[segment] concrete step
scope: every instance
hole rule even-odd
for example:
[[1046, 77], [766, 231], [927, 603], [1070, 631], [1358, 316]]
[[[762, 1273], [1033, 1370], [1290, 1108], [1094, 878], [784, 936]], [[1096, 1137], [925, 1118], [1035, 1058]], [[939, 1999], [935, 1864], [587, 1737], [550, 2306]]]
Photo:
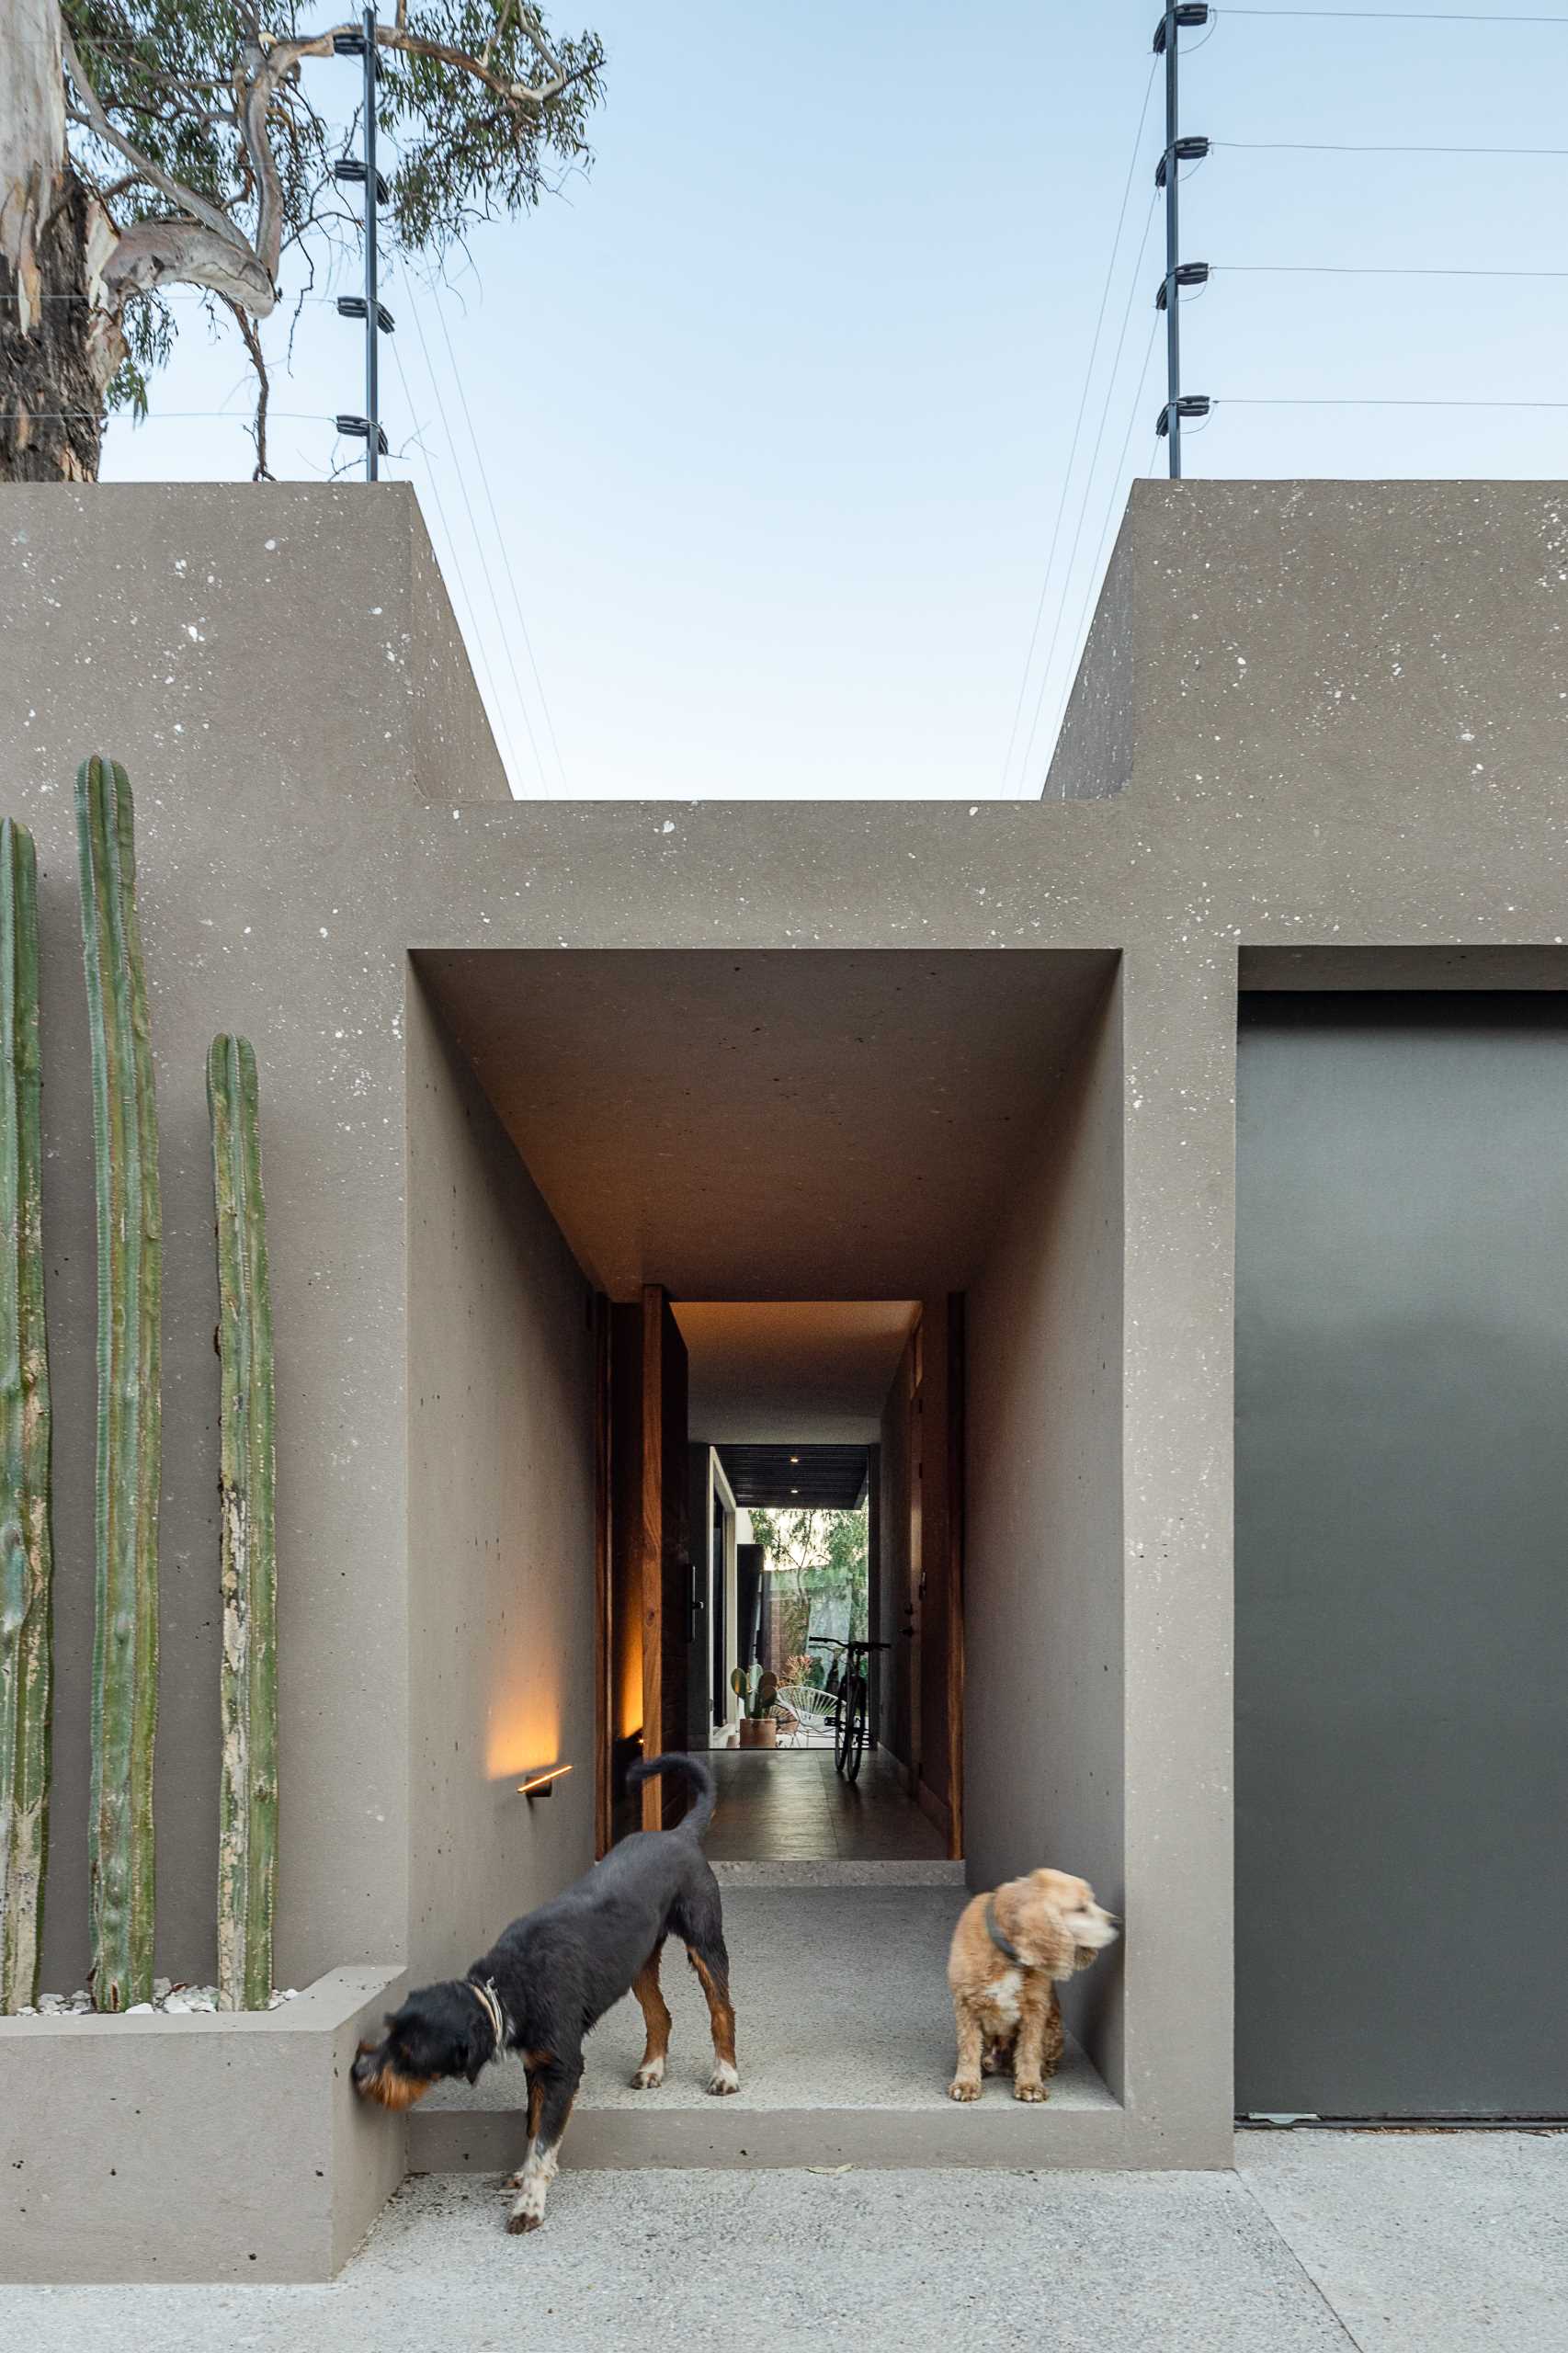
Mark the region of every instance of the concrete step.
[[[958, 1884], [729, 1882], [724, 1900], [743, 2088], [722, 2099], [705, 2092], [711, 2057], [706, 2007], [678, 1946], [666, 1948], [663, 1984], [674, 2018], [667, 2081], [655, 2092], [634, 2091], [629, 2079], [642, 2052], [641, 2012], [629, 1997], [604, 2018], [587, 2046], [587, 2066], [562, 2157], [577, 2166], [936, 2165], [1089, 2166], [1116, 2161], [1124, 2113], [1082, 2052], [1071, 2043], [1046, 2106], [1015, 2102], [1007, 2078], [988, 2081], [981, 2102], [960, 2108], [945, 2095], [953, 2063], [952, 2015], [944, 1976], [947, 1949], [964, 1892]], [[486, 2070], [478, 2086], [442, 2085], [411, 2114], [411, 2163], [416, 2171], [506, 2171], [520, 2162], [525, 2142], [526, 2084], [521, 2065], [510, 2061]]]
[[920, 1887], [964, 1890], [966, 1867], [961, 1860], [717, 1860], [711, 1866], [722, 1888], [875, 1888]]

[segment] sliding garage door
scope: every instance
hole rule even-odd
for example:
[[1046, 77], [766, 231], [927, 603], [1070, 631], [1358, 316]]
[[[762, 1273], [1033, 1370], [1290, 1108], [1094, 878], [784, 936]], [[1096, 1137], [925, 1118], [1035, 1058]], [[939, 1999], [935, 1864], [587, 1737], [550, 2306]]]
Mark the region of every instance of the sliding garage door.
[[1237, 2087], [1241, 2111], [1404, 2117], [1568, 2114], [1568, 1001], [1554, 995], [1279, 995], [1244, 998], [1239, 1083], [1236, 1501]]

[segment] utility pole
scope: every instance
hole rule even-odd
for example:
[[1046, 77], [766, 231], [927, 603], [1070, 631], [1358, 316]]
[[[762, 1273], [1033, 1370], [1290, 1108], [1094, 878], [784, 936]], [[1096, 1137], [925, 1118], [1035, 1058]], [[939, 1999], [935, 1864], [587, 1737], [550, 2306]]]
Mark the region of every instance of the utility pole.
[[366, 481], [379, 480], [379, 457], [387, 454], [388, 445], [379, 416], [379, 346], [381, 335], [393, 332], [393, 318], [378, 298], [379, 210], [390, 194], [377, 166], [377, 83], [379, 73], [376, 8], [372, 4], [364, 6], [361, 31], [334, 35], [335, 53], [363, 56], [362, 158], [341, 158], [334, 166], [334, 177], [341, 183], [364, 185], [364, 296], [340, 296], [335, 305], [339, 315], [365, 322], [365, 414], [339, 414], [335, 421], [339, 434], [366, 439]]
[[1183, 264], [1180, 259], [1178, 201], [1179, 165], [1200, 160], [1210, 153], [1210, 139], [1181, 136], [1179, 125], [1178, 31], [1208, 24], [1211, 12], [1205, 0], [1167, 0], [1153, 37], [1153, 51], [1165, 59], [1165, 140], [1155, 180], [1165, 198], [1165, 269], [1155, 301], [1166, 313], [1167, 399], [1158, 420], [1157, 431], [1168, 440], [1170, 479], [1182, 476], [1181, 424], [1183, 417], [1207, 415], [1210, 404], [1207, 397], [1181, 395], [1180, 291], [1183, 286], [1205, 284], [1210, 274], [1208, 264]]

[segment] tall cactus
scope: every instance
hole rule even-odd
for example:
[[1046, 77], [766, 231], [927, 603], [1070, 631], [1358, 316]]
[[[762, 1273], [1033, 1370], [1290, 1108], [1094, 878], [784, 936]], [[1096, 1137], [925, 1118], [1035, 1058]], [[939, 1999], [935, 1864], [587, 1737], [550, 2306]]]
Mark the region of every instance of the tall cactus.
[[249, 1040], [228, 1035], [215, 1038], [208, 1057], [207, 1079], [217, 1224], [222, 1384], [221, 1447], [222, 1761], [218, 1929], [220, 2003], [224, 2009], [265, 2009], [272, 1985], [272, 1938], [278, 1813], [274, 1391], [271, 1313], [260, 1156], [256, 1065]]
[[51, 1410], [41, 1241], [39, 1015], [36, 852], [29, 834], [8, 820], [0, 825], [0, 2013], [10, 2012], [36, 1999], [47, 1847], [51, 1753], [52, 1566], [51, 1489]]
[[97, 1608], [92, 1706], [91, 1857], [93, 2000], [99, 2010], [118, 2010], [152, 1998], [154, 1896], [153, 1795], [158, 1653], [157, 1525], [161, 1446], [160, 1351], [162, 1253], [156, 1117], [145, 985], [136, 907], [132, 795], [124, 770], [96, 757], [83, 764], [75, 784], [78, 849], [92, 1066], [97, 1227]]

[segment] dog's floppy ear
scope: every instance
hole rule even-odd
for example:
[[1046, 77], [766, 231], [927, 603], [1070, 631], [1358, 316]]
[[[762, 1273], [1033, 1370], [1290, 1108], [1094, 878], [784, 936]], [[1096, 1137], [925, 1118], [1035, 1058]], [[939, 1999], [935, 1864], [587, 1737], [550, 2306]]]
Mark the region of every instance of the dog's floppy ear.
[[483, 2067], [491, 2057], [500, 2055], [497, 2050], [484, 2048], [484, 2036], [481, 2029], [470, 2031], [466, 2046], [466, 2056], [463, 2072], [471, 2087], [476, 2084]]

